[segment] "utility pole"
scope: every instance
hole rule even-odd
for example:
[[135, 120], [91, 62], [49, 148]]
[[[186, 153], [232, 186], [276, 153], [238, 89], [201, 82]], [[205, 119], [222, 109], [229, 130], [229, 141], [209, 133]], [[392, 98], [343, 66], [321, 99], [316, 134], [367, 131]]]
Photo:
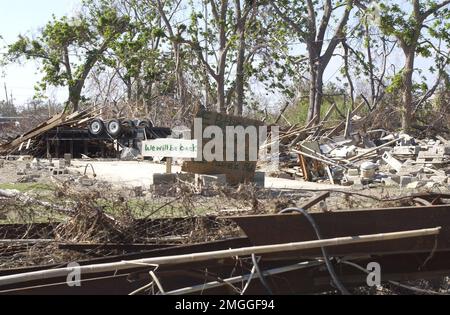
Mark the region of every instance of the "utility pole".
[[[204, 0], [205, 20], [205, 58], [207, 65], [209, 61], [208, 46], [208, 2]], [[205, 108], [208, 109], [208, 100], [209, 102], [208, 95], [209, 86], [208, 81], [209, 76], [208, 72], [205, 66]]]
[[9, 101], [7, 89], [6, 82], [4, 84], [5, 95], [6, 97], [6, 105], [9, 105]]

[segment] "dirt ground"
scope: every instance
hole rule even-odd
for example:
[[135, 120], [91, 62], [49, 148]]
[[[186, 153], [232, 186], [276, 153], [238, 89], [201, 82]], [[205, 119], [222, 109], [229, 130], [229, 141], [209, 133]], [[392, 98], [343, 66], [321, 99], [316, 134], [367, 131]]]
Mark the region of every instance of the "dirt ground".
[[[145, 204], [149, 211], [154, 211], [154, 207], [159, 207], [167, 203], [173, 208], [177, 208], [177, 198], [182, 194], [189, 196], [192, 212], [197, 215], [216, 214], [226, 215], [236, 213], [274, 213], [281, 210], [285, 207], [293, 207], [301, 205], [305, 201], [323, 191], [331, 190], [331, 196], [323, 203], [312, 208], [311, 211], [337, 211], [342, 210], [407, 205], [404, 201], [392, 202], [379, 200], [388, 200], [406, 196], [416, 193], [427, 193], [431, 192], [442, 193], [450, 192], [448, 188], [443, 187], [411, 189], [403, 189], [392, 187], [381, 187], [356, 191], [349, 187], [316, 183], [309, 183], [299, 180], [292, 180], [267, 177], [265, 189], [244, 185], [235, 188], [223, 187], [201, 191], [187, 185], [182, 184], [172, 187], [164, 187], [158, 191], [152, 190], [153, 178], [153, 173], [163, 173], [166, 165], [148, 162], [102, 161], [89, 161], [77, 160], [72, 162], [67, 174], [55, 176], [48, 169], [43, 167], [50, 162], [42, 160], [40, 169], [36, 168], [31, 161], [4, 161], [4, 165], [0, 169], [0, 189], [16, 190], [33, 196], [54, 195], [59, 190], [71, 190], [78, 193], [96, 192], [101, 195], [109, 196], [113, 199], [124, 200], [136, 204]], [[85, 186], [80, 183], [84, 175], [93, 184]], [[154, 214], [164, 216], [171, 212], [166, 210]], [[183, 214], [183, 210], [173, 211], [172, 215]], [[179, 172], [181, 168], [175, 165], [172, 172]]]

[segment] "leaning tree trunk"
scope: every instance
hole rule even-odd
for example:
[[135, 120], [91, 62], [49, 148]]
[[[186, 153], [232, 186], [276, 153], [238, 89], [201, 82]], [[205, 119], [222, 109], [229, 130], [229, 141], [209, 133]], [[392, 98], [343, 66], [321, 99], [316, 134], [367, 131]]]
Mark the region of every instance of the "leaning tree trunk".
[[239, 51], [237, 60], [236, 89], [236, 98], [237, 96], [235, 107], [235, 115], [242, 116], [243, 112], [244, 100], [244, 64], [246, 44], [245, 41], [245, 32], [242, 30], [240, 34], [239, 45]]
[[309, 106], [308, 110], [307, 123], [311, 122], [313, 119], [315, 115], [315, 109], [317, 90], [317, 74], [314, 63], [310, 63], [310, 80], [309, 101]]
[[323, 70], [319, 69], [319, 65], [314, 65], [314, 68], [310, 72], [310, 86], [309, 105], [308, 116], [307, 123], [308, 123], [314, 120], [315, 125], [320, 122], [320, 117], [321, 109], [323, 101]]
[[319, 124], [321, 116], [321, 111], [323, 100], [323, 79], [324, 71], [323, 69], [319, 69], [317, 74], [316, 81], [316, 92], [314, 108], [314, 115], [313, 119], [315, 124]]
[[405, 51], [405, 55], [406, 59], [402, 77], [403, 88], [402, 103], [403, 107], [402, 114], [402, 127], [404, 131], [410, 131], [414, 119], [413, 114], [413, 78], [415, 55], [415, 49], [410, 49], [407, 51]]
[[186, 92], [186, 87], [184, 78], [184, 74], [182, 62], [181, 49], [180, 44], [176, 43], [174, 45], [174, 49], [176, 60], [176, 75], [178, 94], [178, 99], [181, 105], [182, 109], [181, 114], [183, 114], [186, 109], [187, 105]]
[[69, 87], [69, 99], [68, 106], [72, 108], [72, 112], [77, 112], [79, 109], [79, 105], [81, 97], [81, 92], [84, 85], [84, 81], [80, 82], [81, 81], [76, 82], [73, 86]]
[[238, 52], [236, 64], [236, 99], [234, 113], [238, 116], [242, 116], [243, 112], [244, 102], [244, 96], [245, 92], [244, 85], [244, 67], [246, 47], [246, 31], [245, 20], [242, 16], [241, 7], [241, 0], [235, 0], [236, 9], [237, 29], [239, 34], [238, 47]]
[[224, 77], [225, 76], [219, 75], [217, 80], [217, 103], [218, 111], [221, 113], [226, 113], [226, 105], [225, 86], [225, 82]]

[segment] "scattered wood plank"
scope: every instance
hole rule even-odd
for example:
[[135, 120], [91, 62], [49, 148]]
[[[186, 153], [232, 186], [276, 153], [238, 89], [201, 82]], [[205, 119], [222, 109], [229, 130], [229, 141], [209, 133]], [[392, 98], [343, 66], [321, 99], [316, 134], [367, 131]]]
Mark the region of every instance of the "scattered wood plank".
[[326, 192], [319, 194], [319, 195], [312, 198], [299, 206], [299, 208], [306, 210], [310, 209], [310, 208], [324, 200], [330, 197], [330, 192]]
[[349, 159], [348, 161], [350, 162], [354, 162], [360, 160], [360, 159], [365, 157], [370, 154], [377, 151], [382, 148], [386, 147], [395, 143], [402, 139], [401, 137], [399, 138], [397, 138], [382, 145], [372, 149], [366, 152]]

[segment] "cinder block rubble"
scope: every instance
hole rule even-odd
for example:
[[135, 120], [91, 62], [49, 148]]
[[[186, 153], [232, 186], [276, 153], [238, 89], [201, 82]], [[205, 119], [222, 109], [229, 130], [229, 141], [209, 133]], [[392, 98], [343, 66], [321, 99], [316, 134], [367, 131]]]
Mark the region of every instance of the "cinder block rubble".
[[257, 187], [261, 188], [265, 188], [266, 173], [264, 172], [256, 172], [255, 175], [254, 179], [254, 183]]
[[177, 179], [177, 175], [175, 174], [153, 174], [153, 185], [157, 186], [160, 185], [175, 184]]
[[227, 184], [226, 175], [222, 174], [214, 175], [203, 175], [197, 174], [196, 177], [196, 186], [202, 188], [208, 188], [220, 186], [224, 186]]

